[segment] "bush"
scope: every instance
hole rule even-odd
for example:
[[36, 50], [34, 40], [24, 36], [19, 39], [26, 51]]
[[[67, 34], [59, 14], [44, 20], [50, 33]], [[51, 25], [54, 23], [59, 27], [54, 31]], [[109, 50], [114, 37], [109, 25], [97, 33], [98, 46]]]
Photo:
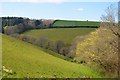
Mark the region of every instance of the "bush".
[[85, 61], [86, 63], [87, 64], [92, 65], [94, 63], [100, 66], [105, 69], [106, 73], [113, 73], [117, 74], [118, 68], [118, 37], [113, 34], [111, 30], [104, 28], [100, 28], [94, 32], [91, 33], [88, 38], [87, 38], [82, 42], [78, 43], [76, 53], [76, 59], [78, 62]]
[[17, 33], [9, 35], [12, 37], [19, 38], [19, 34]]
[[20, 39], [23, 41], [28, 42], [34, 44], [35, 44], [36, 39], [34, 38], [30, 35], [20, 35], [19, 38]]
[[48, 38], [46, 37], [39, 37], [41, 38], [37, 38], [36, 42], [36, 46], [37, 45], [43, 48], [46, 48], [48, 44], [47, 41], [48, 43]]
[[55, 51], [58, 53], [60, 53], [60, 51], [65, 45], [63, 41], [59, 40], [57, 42], [56, 40], [55, 47]]
[[61, 54], [65, 56], [67, 56], [69, 52], [69, 47], [62, 47], [60, 50], [60, 54]]

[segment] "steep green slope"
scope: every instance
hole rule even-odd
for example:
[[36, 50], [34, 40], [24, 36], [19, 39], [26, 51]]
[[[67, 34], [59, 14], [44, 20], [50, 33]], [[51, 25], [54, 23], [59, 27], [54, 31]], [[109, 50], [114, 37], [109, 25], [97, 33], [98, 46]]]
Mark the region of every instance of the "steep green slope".
[[76, 36], [85, 35], [89, 33], [90, 33], [90, 32], [95, 30], [95, 28], [55, 28], [51, 29], [45, 29], [31, 30], [24, 33], [24, 34], [36, 36], [35, 37], [45, 36], [49, 38], [50, 40], [54, 41], [61, 40], [68, 44], [71, 44], [73, 40]]
[[2, 37], [0, 32], [0, 79], [2, 76], [2, 69], [1, 71], [2, 67]]
[[10, 37], [5, 35], [3, 35], [3, 49], [2, 47], [3, 66], [4, 66], [8, 69], [13, 71], [14, 73], [15, 74], [10, 74], [5, 77], [15, 77], [19, 78], [24, 77], [40, 78], [40, 77], [44, 78], [45, 77], [49, 78], [58, 77], [58, 78], [63, 77], [63, 78], [68, 77], [97, 77], [95, 78], [100, 77], [97, 71], [91, 69], [82, 65], [77, 64], [63, 60], [61, 59], [48, 54], [40, 50], [42, 49], [38, 47], [21, 41]]
[[56, 20], [53, 24], [53, 26], [64, 26], [62, 27], [67, 26], [99, 26], [100, 24], [100, 22], [90, 21], [77, 21], [63, 20]]

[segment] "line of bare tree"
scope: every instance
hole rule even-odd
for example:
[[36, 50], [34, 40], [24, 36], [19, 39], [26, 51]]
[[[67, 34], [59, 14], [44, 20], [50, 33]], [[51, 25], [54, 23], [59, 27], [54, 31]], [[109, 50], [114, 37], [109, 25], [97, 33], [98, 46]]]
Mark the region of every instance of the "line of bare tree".
[[19, 39], [26, 42], [36, 45], [44, 49], [47, 49], [62, 55], [65, 56], [70, 57], [68, 58], [73, 58], [73, 57], [69, 55], [70, 50], [70, 46], [68, 46], [61, 40], [56, 41], [52, 41], [46, 37], [44, 36], [38, 37], [36, 38], [30, 35], [26, 35], [22, 34], [21, 35], [17, 34], [12, 34], [11, 36]]

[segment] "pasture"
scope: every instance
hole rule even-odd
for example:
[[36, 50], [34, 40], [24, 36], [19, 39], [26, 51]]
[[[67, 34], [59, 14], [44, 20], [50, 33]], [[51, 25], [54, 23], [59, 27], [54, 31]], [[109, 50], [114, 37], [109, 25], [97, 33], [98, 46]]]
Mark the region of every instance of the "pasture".
[[90, 21], [77, 21], [63, 20], [56, 20], [53, 24], [53, 26], [64, 26], [62, 27], [67, 26], [100, 26], [100, 22]]
[[5, 35], [1, 35], [3, 36], [2, 41], [3, 39], [2, 45], [3, 43], [2, 54], [3, 59], [2, 61], [2, 65], [6, 67], [7, 69], [12, 70], [13, 74], [11, 74], [3, 73], [3, 77], [14, 78], [69, 78], [67, 77], [71, 78], [86, 77], [99, 78], [102, 76], [96, 71], [98, 70], [92, 69], [83, 65], [78, 64], [67, 61], [53, 56], [41, 50], [41, 48], [36, 46], [19, 40]]
[[42, 36], [47, 37], [52, 41], [55, 41], [60, 40], [65, 42], [66, 44], [71, 45], [71, 44], [76, 36], [83, 36], [89, 34], [91, 32], [96, 30], [96, 28], [52, 28], [48, 29], [38, 29], [26, 31], [26, 32], [22, 34], [28, 35], [32, 35], [32, 36], [37, 38], [40, 37], [44, 37]]

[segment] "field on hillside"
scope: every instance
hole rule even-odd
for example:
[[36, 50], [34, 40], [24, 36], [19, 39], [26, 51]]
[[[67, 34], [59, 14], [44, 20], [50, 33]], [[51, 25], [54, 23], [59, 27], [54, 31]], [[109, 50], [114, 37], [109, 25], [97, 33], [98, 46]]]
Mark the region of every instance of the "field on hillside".
[[0, 32], [0, 79], [2, 76], [2, 69], [1, 71], [2, 67], [2, 37]]
[[64, 26], [62, 27], [67, 26], [99, 26], [100, 24], [100, 22], [88, 21], [76, 21], [62, 20], [56, 20], [53, 24], [53, 26]]
[[53, 28], [51, 29], [42, 29], [34, 30], [30, 30], [24, 33], [26, 35], [31, 35], [35, 37], [39, 37], [43, 36], [47, 37], [51, 40], [54, 41], [61, 40], [65, 42], [65, 43], [70, 45], [76, 36], [83, 36], [90, 33], [91, 31], [95, 31], [96, 28]]
[[68, 78], [85, 77], [93, 77], [95, 78], [102, 77], [98, 74], [97, 70], [94, 70], [90, 68], [86, 67], [82, 65], [70, 62], [64, 60], [53, 56], [48, 54], [48, 53], [42, 51], [41, 48], [38, 47], [33, 45], [19, 40], [14, 38], [8, 37], [10, 36], [3, 35], [3, 43], [2, 54], [3, 60], [2, 62], [3, 66], [9, 70], [13, 70], [11, 71], [15, 74], [11, 74], [3, 73], [4, 78], [5, 77], [9, 77], [14, 78], [14, 77], [19, 78], [27, 77], [32, 78], [41, 78], [39, 77], [46, 78], [55, 78], [55, 77], [59, 78], [63, 77], [62, 78], [70, 77]]

